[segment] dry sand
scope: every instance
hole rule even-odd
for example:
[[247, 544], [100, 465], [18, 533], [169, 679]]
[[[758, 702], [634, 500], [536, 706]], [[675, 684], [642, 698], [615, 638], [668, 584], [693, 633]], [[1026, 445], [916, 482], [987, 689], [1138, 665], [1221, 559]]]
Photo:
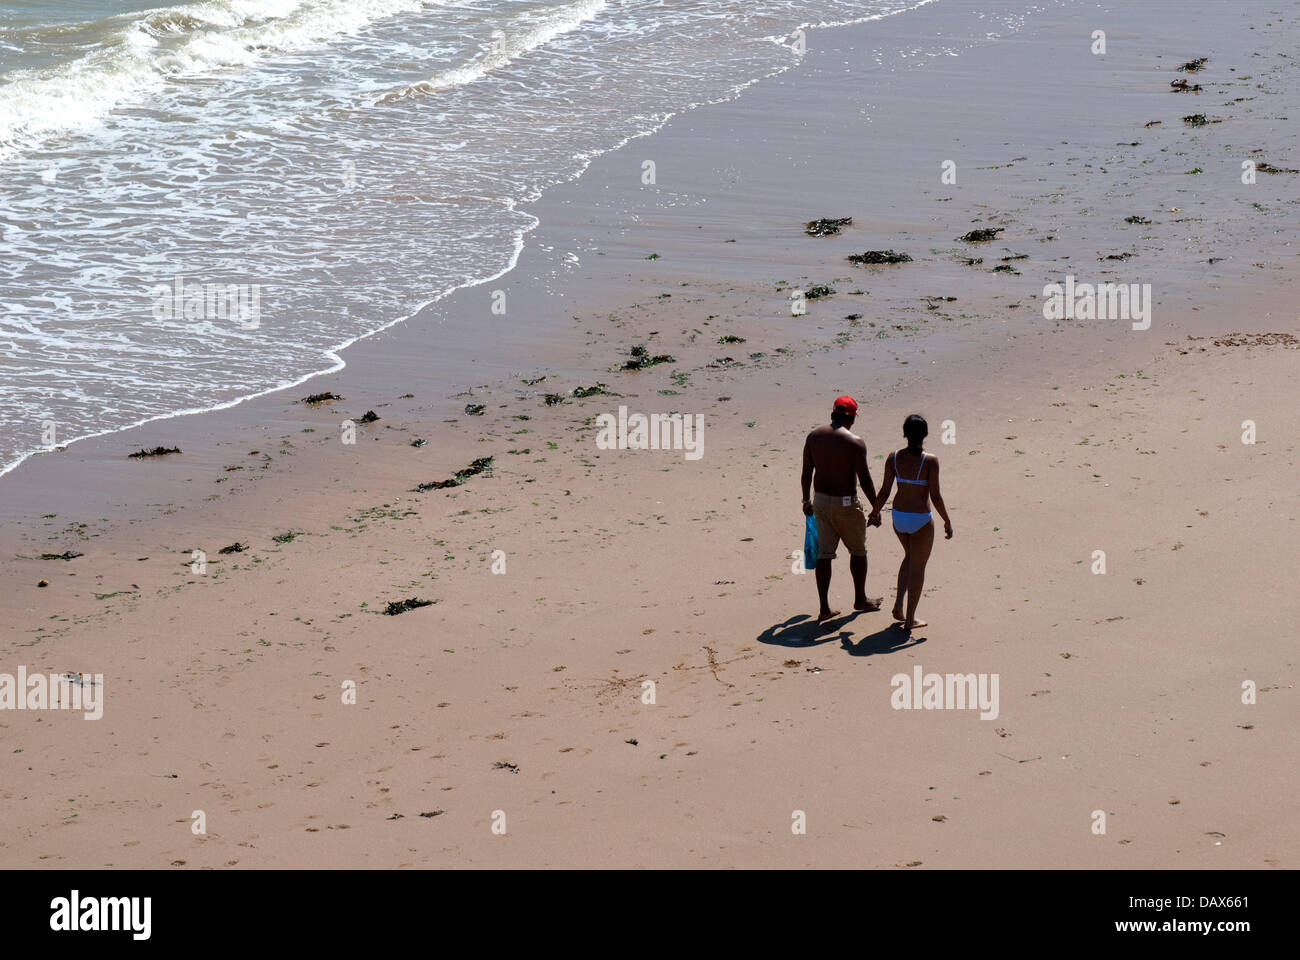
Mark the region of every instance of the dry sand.
[[[334, 391], [345, 399], [311, 408], [279, 394], [211, 415], [158, 423], [35, 459], [3, 480], [3, 671], [104, 674], [104, 719], [54, 712], [1, 712], [0, 866], [1294, 867], [1296, 863], [1297, 405], [1296, 174], [1261, 174], [1252, 186], [1239, 182], [1243, 158], [1300, 167], [1294, 12], [1244, 5], [1150, 3], [1108, 12], [1053, 3], [995, 43], [970, 4], [937, 4], [878, 23], [809, 32], [804, 64], [610, 154], [533, 206], [541, 221], [515, 271], [348, 351], [348, 367], [295, 393]], [[881, 612], [814, 625], [815, 588], [790, 557], [801, 546], [797, 459], [803, 435], [844, 391], [857, 396], [875, 477], [911, 411], [928, 416], [957, 537], [936, 544], [920, 614], [933, 625], [908, 638]], [[1065, 277], [1152, 284], [1153, 322], [1043, 320], [1042, 288]], [[594, 417], [618, 408], [705, 415], [704, 452], [597, 450]], [[890, 679], [919, 665], [927, 672], [999, 675], [997, 719], [966, 710], [893, 710]], [[869, 533], [871, 595], [891, 589], [900, 551], [889, 529]], [[1208, 55], [1199, 95], [1169, 92], [1178, 63]], [[412, 491], [488, 455], [494, 468], [451, 490]], [[845, 255], [890, 247], [915, 257], [895, 267], [852, 267]], [[792, 317], [787, 290], [817, 282], [839, 291]], [[678, 361], [635, 373], [617, 369], [639, 343]], [[809, 239], [800, 224], [814, 216], [853, 216], [841, 236]], [[611, 393], [546, 405], [542, 395], [601, 382]], [[371, 409], [381, 417], [341, 444], [339, 421]], [[971, 246], [954, 238], [983, 225], [1006, 228], [994, 242]], [[488, 323], [501, 328], [494, 356], [469, 348]], [[137, 462], [124, 453], [162, 443], [184, 454]], [[390, 618], [384, 604], [414, 597], [437, 602]], [[841, 558], [831, 594], [842, 607], [852, 594]], [[507, 318], [489, 312], [492, 288], [508, 292]], [[1088, 52], [1093, 29], [1108, 31], [1107, 56]], [[427, 372], [458, 357], [454, 385]], [[1193, 129], [1180, 118], [1200, 111], [1221, 122]], [[642, 160], [656, 160], [657, 185], [641, 185]], [[939, 182], [943, 159], [957, 163], [957, 185]], [[191, 573], [192, 549], [207, 551], [206, 572]]]

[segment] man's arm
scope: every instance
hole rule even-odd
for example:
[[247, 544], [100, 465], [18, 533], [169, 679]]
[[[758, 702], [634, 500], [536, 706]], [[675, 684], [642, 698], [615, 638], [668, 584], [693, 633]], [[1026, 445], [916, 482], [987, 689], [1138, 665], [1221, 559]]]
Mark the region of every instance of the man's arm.
[[810, 495], [810, 491], [814, 468], [809, 439], [806, 439], [803, 451], [803, 460], [801, 478], [801, 487], [803, 502], [803, 512], [810, 517], [813, 513]]
[[856, 472], [860, 483], [867, 496], [868, 501], [874, 505], [876, 490], [871, 476], [867, 459], [867, 449], [864, 441], [859, 440], [855, 451], [856, 461]]

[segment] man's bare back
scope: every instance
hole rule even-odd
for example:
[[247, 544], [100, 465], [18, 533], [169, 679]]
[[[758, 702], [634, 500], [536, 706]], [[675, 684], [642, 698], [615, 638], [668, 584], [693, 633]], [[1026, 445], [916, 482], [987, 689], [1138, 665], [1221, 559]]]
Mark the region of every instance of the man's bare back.
[[858, 478], [864, 477], [863, 487], [868, 489], [868, 500], [873, 498], [874, 490], [867, 486], [870, 482], [867, 470], [865, 442], [845, 427], [828, 424], [817, 427], [809, 433], [806, 442], [806, 456], [810, 457], [814, 469], [813, 486], [814, 491], [836, 496], [855, 496]]

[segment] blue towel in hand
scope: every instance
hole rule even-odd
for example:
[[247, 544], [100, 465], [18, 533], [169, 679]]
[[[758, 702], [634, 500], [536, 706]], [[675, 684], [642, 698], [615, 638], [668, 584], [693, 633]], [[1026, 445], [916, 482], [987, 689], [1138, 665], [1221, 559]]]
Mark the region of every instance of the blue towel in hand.
[[806, 524], [804, 550], [804, 564], [807, 571], [815, 568], [819, 552], [818, 528], [815, 516], [805, 516]]

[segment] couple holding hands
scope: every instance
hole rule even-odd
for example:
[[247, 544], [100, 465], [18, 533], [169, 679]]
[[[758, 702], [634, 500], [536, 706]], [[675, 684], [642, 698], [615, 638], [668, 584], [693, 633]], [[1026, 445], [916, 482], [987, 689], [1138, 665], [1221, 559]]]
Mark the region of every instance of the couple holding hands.
[[[829, 607], [828, 594], [836, 548], [841, 539], [848, 551], [855, 593], [854, 610], [877, 611], [881, 606], [865, 597], [865, 580], [867, 571], [866, 526], [881, 526], [881, 512], [896, 479], [899, 485], [892, 509], [892, 525], [905, 551], [899, 570], [893, 616], [907, 630], [928, 625], [915, 617], [935, 534], [930, 502], [944, 522], [945, 539], [954, 535], [939, 486], [939, 460], [922, 448], [929, 426], [919, 414], [908, 415], [902, 429], [908, 445], [887, 456], [882, 488], [878, 495], [869, 471], [865, 441], [851, 432], [859, 407], [851, 396], [842, 396], [835, 401], [830, 423], [813, 429], [805, 440], [801, 481], [804, 514], [816, 517], [819, 549], [815, 570], [820, 603], [819, 622], [839, 615]], [[872, 507], [868, 517], [856, 493], [859, 481]]]

